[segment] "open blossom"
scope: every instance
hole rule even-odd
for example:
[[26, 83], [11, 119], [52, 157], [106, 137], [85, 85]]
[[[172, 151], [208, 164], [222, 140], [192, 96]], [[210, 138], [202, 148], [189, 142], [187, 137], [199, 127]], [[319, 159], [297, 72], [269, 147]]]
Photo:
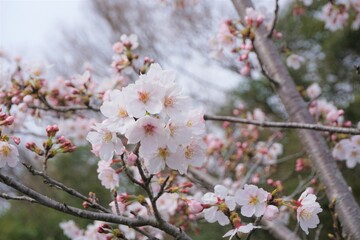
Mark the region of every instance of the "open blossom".
[[238, 190], [235, 194], [235, 202], [242, 206], [241, 209], [241, 213], [243, 216], [250, 217], [254, 215], [257, 217], [259, 217], [265, 213], [267, 203], [267, 199], [269, 195], [270, 194], [261, 188], [256, 187], [258, 186], [245, 184], [243, 189]]
[[349, 5], [348, 1], [337, 1], [336, 0], [337, 4], [328, 3], [323, 6], [321, 11], [318, 15], [319, 19], [325, 22], [325, 28], [330, 30], [331, 31], [336, 31], [343, 28], [347, 23], [349, 16], [348, 9]]
[[168, 159], [167, 164], [170, 168], [178, 170], [181, 174], [186, 174], [189, 165], [196, 167], [201, 167], [203, 164], [206, 158], [205, 151], [206, 148], [202, 141], [197, 139], [193, 139], [189, 144], [181, 146], [177, 149], [176, 153], [176, 157]]
[[[149, 173], [154, 174], [155, 174], [159, 172], [165, 168], [165, 166], [166, 162], [170, 159], [175, 159], [176, 157], [175, 152], [172, 152], [165, 143], [164, 143], [155, 148], [153, 148], [149, 151], [144, 153], [143, 150], [145, 148], [140, 148], [140, 156], [144, 157], [144, 162], [145, 166], [149, 172]], [[181, 161], [181, 158], [177, 160]]]
[[133, 34], [129, 35], [129, 36], [125, 34], [123, 34], [120, 38], [122, 44], [128, 48], [132, 50], [136, 49], [139, 46], [138, 39], [137, 35]]
[[141, 144], [141, 148], [143, 152], [151, 152], [155, 148], [165, 141], [166, 137], [164, 128], [165, 124], [160, 119], [149, 116], [144, 116], [136, 121], [127, 131], [125, 135], [128, 139], [128, 143], [133, 144], [140, 142]]
[[287, 66], [295, 70], [301, 69], [300, 68], [302, 63], [305, 62], [305, 58], [304, 58], [301, 56], [295, 54], [291, 54], [286, 60], [286, 62]]
[[129, 126], [135, 122], [134, 118], [128, 115], [123, 92], [117, 89], [113, 89], [109, 94], [109, 99], [108, 101], [104, 101], [103, 105], [100, 107], [101, 112], [104, 116], [108, 118], [105, 123], [106, 124], [108, 129], [112, 131], [116, 131], [121, 133], [121, 135], [125, 133]]
[[163, 108], [163, 103], [162, 101], [164, 97], [164, 91], [163, 87], [159, 84], [155, 82], [143, 80], [139, 80], [134, 84], [130, 84], [123, 90], [126, 101], [126, 108], [129, 114], [130, 115], [139, 118], [145, 116], [146, 112], [153, 114], [158, 114]]
[[92, 144], [93, 150], [94, 151], [95, 150], [99, 155], [101, 160], [103, 160], [110, 161], [113, 157], [114, 151], [119, 154], [122, 154], [124, 150], [124, 147], [121, 141], [116, 135], [116, 133], [109, 131], [104, 124], [97, 124], [93, 127], [95, 131], [90, 131], [88, 134], [86, 139]]
[[344, 139], [337, 143], [334, 148], [332, 153], [335, 159], [343, 161], [346, 161], [346, 166], [349, 168], [354, 168], [358, 162], [359, 164], [360, 162], [360, 136], [359, 135], [355, 136], [354, 136], [350, 139]]
[[181, 93], [181, 90], [179, 86], [175, 84], [166, 87], [165, 94], [162, 101], [163, 101], [163, 109], [166, 114], [171, 118], [176, 118], [181, 117], [182, 114], [188, 110], [189, 110], [189, 98]]
[[229, 231], [223, 235], [223, 238], [227, 237], [231, 237], [228, 239], [230, 240], [238, 233], [246, 233], [244, 234], [250, 233], [253, 229], [257, 228], [261, 228], [260, 226], [256, 226], [251, 223], [250, 223], [246, 225], [241, 225], [238, 227]]
[[104, 187], [108, 189], [114, 189], [119, 186], [119, 175], [110, 165], [110, 163], [111, 162], [102, 160], [98, 162], [98, 167], [97, 172], [99, 173], [98, 176], [99, 179]]
[[19, 160], [19, 155], [18, 150], [15, 146], [4, 141], [0, 141], [0, 168], [4, 167], [6, 164], [10, 167], [15, 167], [17, 164]]
[[318, 225], [320, 221], [318, 216], [317, 214], [321, 212], [322, 212], [322, 208], [321, 208], [319, 203], [317, 202], [316, 201], [316, 196], [313, 194], [309, 194], [307, 190], [301, 194], [301, 195], [297, 202], [299, 206], [296, 211], [297, 211], [297, 219], [300, 224], [300, 226], [305, 233], [308, 234], [308, 229], [310, 228], [314, 228]]
[[224, 226], [230, 223], [229, 219], [228, 218], [224, 213], [225, 210], [228, 209], [231, 211], [234, 210], [236, 205], [233, 197], [229, 196], [228, 195], [228, 191], [226, 187], [222, 185], [216, 185], [214, 188], [215, 192], [214, 193], [210, 192], [205, 194], [201, 199], [204, 205], [208, 205], [210, 207], [205, 209], [204, 210], [204, 216], [207, 221], [211, 223], [218, 221], [220, 225]]
[[311, 100], [315, 99], [320, 96], [321, 92], [321, 89], [317, 83], [313, 83], [313, 84], [309, 86], [306, 90], [306, 92], [308, 96]]
[[83, 236], [83, 230], [78, 227], [73, 220], [68, 220], [70, 221], [65, 221], [60, 223], [59, 225], [60, 227], [63, 231], [65, 236], [66, 236], [71, 239], [75, 239], [79, 238]]

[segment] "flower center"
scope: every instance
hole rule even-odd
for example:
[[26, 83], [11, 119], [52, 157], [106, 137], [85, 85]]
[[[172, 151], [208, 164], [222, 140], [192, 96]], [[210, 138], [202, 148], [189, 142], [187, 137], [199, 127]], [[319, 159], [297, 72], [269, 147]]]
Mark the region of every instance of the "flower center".
[[0, 153], [4, 156], [6, 157], [10, 155], [11, 151], [10, 147], [6, 145], [2, 146], [0, 149]]
[[164, 159], [166, 159], [168, 157], [169, 153], [167, 148], [158, 148], [158, 156]]
[[257, 205], [259, 202], [259, 200], [257, 196], [255, 195], [250, 195], [249, 202], [249, 204], [253, 205]]
[[310, 211], [305, 210], [307, 209], [303, 209], [300, 213], [301, 218], [304, 218], [302, 219], [307, 220], [311, 218], [312, 216], [312, 212]]
[[145, 104], [147, 103], [150, 97], [150, 94], [147, 92], [138, 92], [138, 97], [139, 101], [140, 101]]
[[150, 124], [146, 124], [148, 125], [144, 125], [143, 127], [145, 134], [145, 135], [149, 136], [147, 135], [153, 135], [155, 128], [155, 126]]
[[167, 107], [172, 107], [174, 104], [174, 99], [171, 97], [167, 96], [165, 97], [164, 106]]
[[106, 132], [108, 133], [105, 133], [102, 137], [103, 142], [110, 142], [112, 139], [112, 133], [110, 132]]
[[191, 159], [194, 153], [194, 149], [189, 146], [187, 146], [185, 150], [185, 155], [186, 159]]
[[128, 115], [127, 111], [123, 108], [120, 108], [118, 112], [118, 116], [122, 118], [129, 116]]

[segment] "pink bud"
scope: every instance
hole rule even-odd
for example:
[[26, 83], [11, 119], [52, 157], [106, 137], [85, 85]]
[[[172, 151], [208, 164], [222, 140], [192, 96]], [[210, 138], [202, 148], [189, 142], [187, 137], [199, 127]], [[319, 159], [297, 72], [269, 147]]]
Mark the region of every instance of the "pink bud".
[[275, 219], [279, 216], [279, 210], [276, 206], [272, 205], [268, 205], [266, 208], [264, 215], [264, 218], [269, 221], [271, 221]]
[[240, 74], [244, 76], [248, 76], [250, 73], [250, 64], [248, 63], [243, 67], [242, 68], [240, 71]]
[[19, 137], [15, 137], [13, 136], [12, 138], [15, 144], [18, 145], [20, 144], [20, 138]]
[[31, 103], [33, 101], [33, 97], [31, 95], [27, 95], [23, 98], [23, 102], [27, 103]]
[[193, 199], [190, 200], [186, 203], [188, 204], [190, 213], [197, 214], [195, 213], [199, 213], [204, 209], [201, 203], [195, 200], [191, 200]]
[[135, 155], [135, 154], [131, 152], [132, 153], [128, 154], [126, 159], [128, 164], [131, 166], [135, 165], [137, 159], [137, 155]]
[[13, 116], [8, 116], [5, 120], [4, 124], [9, 125], [13, 124], [13, 123], [15, 119], [15, 117]]

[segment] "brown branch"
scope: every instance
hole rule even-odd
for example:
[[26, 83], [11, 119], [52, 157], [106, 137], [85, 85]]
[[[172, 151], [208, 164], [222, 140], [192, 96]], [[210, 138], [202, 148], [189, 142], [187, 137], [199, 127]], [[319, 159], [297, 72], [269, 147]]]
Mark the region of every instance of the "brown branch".
[[118, 216], [115, 214], [94, 212], [73, 207], [63, 203], [54, 200], [26, 186], [14, 179], [10, 177], [5, 175], [0, 172], [0, 181], [10, 187], [35, 200], [39, 204], [68, 214], [86, 219], [95, 220], [105, 221], [106, 222], [120, 224], [132, 227], [151, 226], [162, 230], [168, 234], [180, 240], [192, 240], [189, 236], [181, 230], [174, 226], [166, 222], [160, 223], [153, 218], [145, 218], [141, 217], [133, 218]]
[[[349, 189], [348, 185], [337, 167], [336, 162], [327, 146], [325, 141], [319, 132], [302, 129], [298, 129], [299, 139], [303, 146], [306, 152], [310, 157], [312, 163], [325, 187], [326, 194], [329, 199], [336, 199], [335, 208], [343, 227], [343, 232], [347, 239], [360, 239], [360, 208], [354, 197]], [[303, 99], [297, 90], [293, 80], [290, 75], [277, 48], [271, 39], [267, 38], [267, 31], [262, 26], [254, 30], [255, 36], [254, 47], [266, 70], [272, 79], [275, 79], [279, 84], [274, 86], [288, 114], [291, 121], [296, 122], [310, 124], [315, 124], [315, 121], [308, 111], [307, 106]], [[251, 0], [231, 0], [240, 17], [244, 18], [246, 15], [245, 9], [253, 6]]]
[[360, 133], [360, 129], [358, 128], [353, 128], [335, 127], [322, 125], [318, 124], [314, 124], [295, 122], [275, 122], [267, 121], [249, 120], [242, 118], [227, 116], [218, 116], [204, 115], [204, 119], [206, 120], [219, 121], [226, 121], [235, 123], [244, 124], [254, 125], [262, 127], [279, 128], [302, 129], [307, 129], [317, 131], [324, 131], [336, 133], [342, 133], [354, 135], [359, 135]]
[[0, 193], [0, 198], [6, 199], [9, 200], [26, 201], [33, 203], [37, 203], [37, 201], [29, 197], [25, 196], [15, 196], [9, 195], [5, 193]]
[[279, 0], [275, 0], [275, 5], [274, 16], [274, 20], [270, 31], [267, 37], [270, 38], [271, 38], [275, 29], [277, 22], [279, 11]]
[[66, 192], [70, 195], [74, 196], [87, 202], [89, 207], [91, 207], [95, 209], [101, 210], [103, 212], [110, 213], [112, 212], [108, 209], [95, 202], [91, 201], [88, 197], [80, 193], [74, 189], [67, 186], [53, 179], [47, 175], [42, 172], [36, 170], [30, 165], [23, 163], [23, 164], [28, 170], [31, 173], [35, 176], [40, 176], [43, 178], [45, 183], [50, 184], [50, 186], [54, 186]]

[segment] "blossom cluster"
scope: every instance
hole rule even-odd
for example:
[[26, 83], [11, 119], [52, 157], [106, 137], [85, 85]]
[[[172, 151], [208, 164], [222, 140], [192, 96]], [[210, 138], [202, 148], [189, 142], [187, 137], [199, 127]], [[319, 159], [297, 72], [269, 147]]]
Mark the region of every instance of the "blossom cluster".
[[[171, 71], [164, 70], [157, 64], [152, 64], [146, 74], [141, 75], [136, 82], [121, 89], [114, 89], [105, 94], [104, 101], [100, 109], [102, 114], [107, 118], [101, 123], [96, 123], [92, 131], [88, 132], [87, 139], [92, 145], [93, 152], [102, 160], [111, 163], [114, 154], [121, 155], [125, 152], [124, 141], [128, 144], [140, 144], [139, 152], [138, 154], [150, 174], [157, 174], [167, 166], [172, 169], [177, 170], [182, 174], [186, 173], [189, 165], [199, 167], [203, 164], [205, 157], [204, 146], [202, 142], [202, 135], [204, 131], [204, 124], [202, 112], [198, 110], [191, 110], [189, 98], [183, 95], [180, 88], [175, 82], [176, 75]], [[107, 167], [98, 169], [100, 176], [104, 170], [109, 170], [109, 163]], [[122, 136], [121, 140], [118, 135]]]
[[[275, 199], [274, 195], [254, 185], [245, 184], [243, 188], [236, 190], [233, 196], [229, 194], [229, 189], [222, 185], [216, 185], [214, 189], [216, 191], [206, 193], [201, 199], [201, 201], [190, 201], [189, 206], [193, 212], [198, 213], [203, 212], [206, 220], [211, 223], [218, 222], [222, 227], [231, 223], [236, 228], [224, 234], [224, 238], [230, 236], [230, 240], [236, 233], [248, 233], [259, 226], [256, 226], [251, 223], [245, 225], [245, 224], [241, 222], [241, 218], [236, 214], [236, 204], [240, 205], [240, 212], [242, 216], [249, 217], [264, 217], [267, 221], [272, 221], [278, 218], [280, 213], [279, 206], [284, 205], [285, 201], [282, 199]], [[307, 190], [302, 193], [298, 200], [292, 200], [291, 202], [296, 212], [298, 222], [305, 233], [308, 234], [308, 228], [315, 228], [319, 223], [318, 213], [322, 212], [322, 209], [316, 200], [316, 196]]]
[[360, 162], [360, 135], [355, 135], [357, 136], [354, 136], [349, 139], [344, 139], [338, 142], [335, 146], [332, 152], [334, 158], [341, 161], [345, 161], [348, 168], [354, 168], [358, 162], [359, 164]]

